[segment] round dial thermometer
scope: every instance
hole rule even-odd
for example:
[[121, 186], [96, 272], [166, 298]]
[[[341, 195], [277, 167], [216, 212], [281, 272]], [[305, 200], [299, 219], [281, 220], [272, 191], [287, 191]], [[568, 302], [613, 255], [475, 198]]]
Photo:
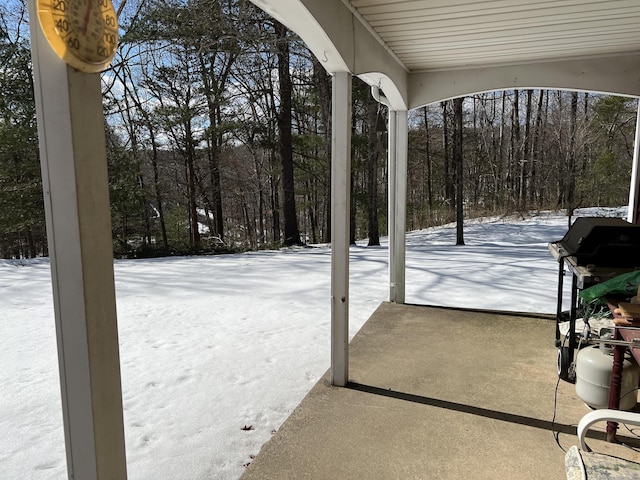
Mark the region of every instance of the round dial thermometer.
[[111, 0], [37, 0], [39, 21], [44, 34], [51, 46], [58, 56], [71, 66], [83, 72], [90, 73], [100, 72], [106, 68], [114, 57], [118, 41], [118, 25], [117, 16]]

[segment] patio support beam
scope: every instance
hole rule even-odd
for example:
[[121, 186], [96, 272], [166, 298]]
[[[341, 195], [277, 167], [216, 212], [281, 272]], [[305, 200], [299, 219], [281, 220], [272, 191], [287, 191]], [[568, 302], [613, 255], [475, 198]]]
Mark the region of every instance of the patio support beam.
[[113, 264], [104, 123], [100, 78], [99, 74], [84, 74], [71, 69], [56, 56], [46, 42], [38, 24], [35, 0], [29, 0], [31, 40], [40, 153], [49, 251], [50, 256], [67, 463], [68, 477], [81, 480], [127, 479], [126, 466]]
[[389, 163], [389, 191], [388, 212], [389, 258], [390, 293], [390, 303], [405, 303], [405, 265], [406, 199], [407, 177], [408, 135], [408, 112], [404, 110], [389, 110], [389, 143], [388, 147]]
[[599, 56], [592, 58], [561, 61], [545, 61], [538, 63], [512, 64], [497, 66], [416, 72], [409, 75], [408, 84], [409, 97], [408, 104], [410, 109], [445, 100], [475, 93], [505, 89], [535, 89], [539, 88], [580, 90], [634, 96], [640, 95], [640, 76], [636, 73], [638, 69], [638, 56], [634, 54], [627, 55]]
[[348, 383], [349, 303], [350, 190], [351, 164], [351, 94], [352, 78], [349, 72], [336, 72], [332, 78], [332, 149], [331, 172], [331, 247], [332, 251], [331, 264], [331, 385], [344, 386]]
[[630, 188], [627, 221], [634, 224], [640, 223], [640, 177], [639, 173], [640, 165], [640, 100], [638, 98], [634, 148], [633, 161]]

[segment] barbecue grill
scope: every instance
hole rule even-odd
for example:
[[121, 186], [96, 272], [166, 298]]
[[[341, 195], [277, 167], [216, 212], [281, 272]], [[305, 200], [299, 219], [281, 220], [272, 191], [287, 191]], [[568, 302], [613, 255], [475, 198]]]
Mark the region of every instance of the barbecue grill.
[[[562, 240], [549, 243], [549, 250], [559, 263], [558, 292], [556, 323], [556, 346], [558, 350], [558, 374], [563, 380], [574, 381], [575, 373], [570, 371], [577, 343], [575, 333], [575, 325], [578, 306], [577, 297], [580, 290], [640, 267], [640, 225], [634, 225], [620, 218], [594, 217], [578, 217], [570, 227]], [[563, 280], [565, 272], [565, 265], [572, 274], [572, 282], [570, 310], [566, 312], [562, 310]], [[569, 320], [568, 346], [561, 344], [559, 323]]]
[[640, 266], [640, 226], [629, 223], [620, 218], [592, 217], [578, 217], [563, 238], [557, 243], [563, 256], [571, 256], [575, 258], [575, 263], [580, 266], [585, 265], [592, 265], [596, 267], [617, 267]]

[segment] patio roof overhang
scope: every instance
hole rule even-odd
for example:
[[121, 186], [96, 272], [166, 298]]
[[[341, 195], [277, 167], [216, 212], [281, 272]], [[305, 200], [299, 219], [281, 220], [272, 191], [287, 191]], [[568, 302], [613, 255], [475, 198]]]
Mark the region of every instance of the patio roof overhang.
[[456, 2], [444, 0], [253, 0], [251, 1], [298, 34], [330, 73], [347, 71], [382, 89], [394, 109], [410, 109], [441, 100], [478, 92], [515, 88], [547, 88], [594, 91], [636, 96], [640, 94], [640, 4], [632, 0], [460, 0]]

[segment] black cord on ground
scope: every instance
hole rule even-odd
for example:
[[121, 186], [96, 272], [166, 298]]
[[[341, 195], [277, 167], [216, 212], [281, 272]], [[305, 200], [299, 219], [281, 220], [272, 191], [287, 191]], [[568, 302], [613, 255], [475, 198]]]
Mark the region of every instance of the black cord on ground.
[[556, 443], [561, 450], [566, 454], [566, 449], [562, 446], [559, 440], [559, 436], [560, 432], [555, 430], [555, 422], [557, 410], [557, 398], [560, 380], [561, 380], [559, 376], [555, 388], [554, 398], [553, 417], [551, 422], [552, 426], [552, 432]]
[[[565, 453], [567, 451], [561, 444], [559, 440], [559, 436], [560, 432], [555, 430], [555, 421], [557, 414], [557, 401], [559, 386], [561, 379], [558, 374], [558, 377], [554, 392], [554, 396], [553, 415], [551, 422], [551, 427], [553, 436], [556, 443], [561, 450]], [[567, 336], [566, 334], [560, 348], [564, 348], [566, 342]]]

